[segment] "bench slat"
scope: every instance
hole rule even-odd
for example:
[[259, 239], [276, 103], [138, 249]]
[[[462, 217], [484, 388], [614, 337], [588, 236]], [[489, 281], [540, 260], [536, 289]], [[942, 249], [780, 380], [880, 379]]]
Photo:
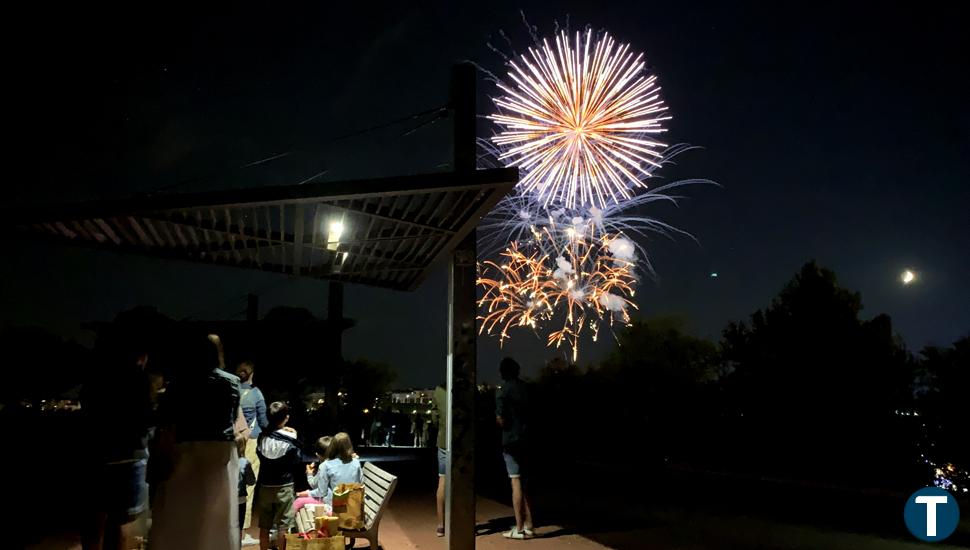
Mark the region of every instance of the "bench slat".
[[365, 498], [370, 497], [374, 500], [379, 502], [384, 500], [387, 490], [378, 486], [365, 486]]
[[365, 499], [369, 498], [376, 501], [380, 502], [384, 500], [386, 496], [389, 491], [384, 490], [378, 487], [374, 487], [372, 488], [365, 488]]
[[385, 483], [378, 480], [368, 476], [364, 476], [364, 483], [365, 487], [369, 487], [378, 488], [381, 490], [386, 492], [390, 485], [390, 483]]
[[387, 499], [382, 500], [368, 499], [364, 498], [364, 504], [370, 503], [374, 505], [374, 507], [379, 508], [384, 505], [384, 501]]
[[366, 463], [363, 468], [366, 473], [370, 473], [377, 477], [381, 479], [386, 483], [389, 483], [395, 479], [396, 477], [370, 463]]
[[365, 531], [369, 532], [373, 529], [376, 537], [376, 531], [381, 516], [387, 504], [388, 499], [396, 487], [397, 477], [368, 462], [363, 465], [363, 477], [362, 481], [365, 488], [364, 495], [364, 517]]

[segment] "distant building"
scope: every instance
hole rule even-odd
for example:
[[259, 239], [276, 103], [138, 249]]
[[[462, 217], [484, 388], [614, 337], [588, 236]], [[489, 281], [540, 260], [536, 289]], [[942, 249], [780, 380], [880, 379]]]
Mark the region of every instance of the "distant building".
[[414, 389], [410, 390], [400, 390], [390, 392], [390, 400], [392, 404], [397, 404], [401, 405], [408, 404], [424, 405], [432, 403], [434, 390], [430, 389], [423, 390], [419, 389]]
[[432, 411], [434, 407], [433, 394], [434, 396], [434, 389], [403, 389], [389, 392], [375, 403], [375, 409], [389, 413], [397, 414], [416, 415], [429, 415]]

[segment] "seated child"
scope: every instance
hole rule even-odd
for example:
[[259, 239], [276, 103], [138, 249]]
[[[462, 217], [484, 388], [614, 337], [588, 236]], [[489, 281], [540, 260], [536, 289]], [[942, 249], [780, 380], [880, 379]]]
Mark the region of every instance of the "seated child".
[[[342, 483], [362, 483], [362, 471], [359, 459], [354, 451], [350, 438], [347, 433], [341, 432], [333, 437], [328, 450], [330, 458], [317, 466], [316, 487], [312, 493], [320, 496], [329, 513], [331, 509], [333, 490]], [[300, 492], [300, 496], [309, 496], [311, 491]]]
[[325, 436], [318, 439], [315, 446], [315, 451], [318, 458], [318, 464], [308, 464], [306, 467], [307, 480], [312, 490], [300, 492], [293, 505], [295, 513], [308, 504], [323, 504], [326, 493], [326, 485], [321, 491], [318, 479], [318, 475], [323, 462], [329, 459], [329, 448], [333, 438], [329, 436]]

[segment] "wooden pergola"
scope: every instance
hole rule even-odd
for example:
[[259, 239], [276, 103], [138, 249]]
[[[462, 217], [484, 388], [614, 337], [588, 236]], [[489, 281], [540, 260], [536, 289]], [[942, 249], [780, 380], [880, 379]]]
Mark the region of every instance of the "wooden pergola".
[[6, 209], [0, 219], [25, 235], [39, 239], [125, 253], [290, 274], [296, 276], [402, 290], [414, 290], [434, 268], [449, 264], [449, 343], [446, 362], [450, 405], [447, 417], [449, 440], [446, 517], [449, 548], [467, 550], [475, 547], [474, 445], [476, 374], [476, 227], [479, 221], [519, 180], [515, 168], [477, 170], [475, 164], [475, 68], [465, 63], [453, 68], [450, 109], [454, 126], [454, 160], [452, 172], [388, 178], [136, 197], [127, 199]]
[[415, 290], [431, 268], [448, 255], [516, 180], [515, 170], [497, 169], [464, 173], [452, 172], [390, 178], [146, 197], [70, 205], [47, 205], [9, 212], [5, 217], [20, 231], [43, 239], [107, 250], [236, 267], [403, 290]]

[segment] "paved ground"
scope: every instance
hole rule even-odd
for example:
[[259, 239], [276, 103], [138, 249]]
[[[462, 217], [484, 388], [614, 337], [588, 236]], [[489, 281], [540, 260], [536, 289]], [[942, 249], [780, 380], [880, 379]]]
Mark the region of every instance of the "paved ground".
[[[502, 537], [502, 532], [508, 529], [513, 522], [511, 508], [489, 499], [479, 498], [477, 502], [476, 518], [479, 527], [476, 548], [489, 549], [524, 547], [533, 550], [558, 549], [593, 550], [607, 547], [574, 533], [568, 533], [560, 526], [545, 526], [538, 529], [536, 539], [525, 541], [512, 541]], [[434, 536], [436, 523], [433, 498], [429, 500], [418, 498], [414, 495], [399, 495], [405, 498], [396, 500], [382, 523], [380, 536], [382, 545], [388, 550], [446, 549], [445, 539]]]
[[[751, 549], [774, 550], [845, 549], [914, 550], [920, 548], [953, 549], [959, 546], [917, 544], [901, 528], [901, 511], [895, 499], [842, 498], [847, 507], [835, 509], [830, 494], [814, 495], [803, 490], [793, 497], [790, 490], [760, 490], [747, 484], [736, 487], [709, 487], [717, 480], [705, 479], [703, 490], [685, 485], [685, 479], [670, 477], [677, 472], [666, 472], [667, 483], [654, 478], [637, 487], [626, 485], [621, 493], [611, 485], [595, 491], [564, 485], [562, 480], [573, 480], [572, 476], [555, 476], [537, 492], [535, 506], [539, 538], [527, 541], [510, 541], [500, 535], [513, 524], [507, 485], [490, 475], [490, 482], [478, 483], [482, 493], [477, 502], [478, 549], [512, 548], [586, 550], [609, 548], [620, 550], [661, 549], [666, 550]], [[399, 484], [382, 521], [380, 539], [385, 550], [445, 549], [445, 539], [436, 537], [433, 489], [436, 480], [432, 456], [420, 458], [402, 453], [380, 457], [380, 466], [399, 476]], [[28, 548], [40, 550], [81, 550], [76, 535], [51, 536]], [[953, 542], [968, 544], [970, 531], [962, 527], [962, 536], [953, 536]], [[873, 510], [866, 523], [856, 516], [860, 509]], [[822, 505], [828, 512], [818, 513]]]
[[[645, 517], [637, 524], [629, 524], [628, 520], [612, 529], [581, 529], [558, 526], [541, 526], [537, 538], [529, 541], [512, 541], [502, 538], [501, 533], [511, 522], [511, 508], [489, 499], [479, 498], [477, 514], [479, 533], [476, 547], [482, 549], [567, 550], [628, 549], [669, 549], [686, 550], [731, 549], [769, 549], [806, 550], [810, 549], [913, 550], [924, 548], [954, 550], [960, 547], [937, 544], [930, 545], [805, 526], [786, 525], [743, 516], [720, 517], [672, 512]], [[396, 495], [382, 522], [380, 537], [382, 547], [388, 550], [445, 549], [445, 539], [436, 537], [433, 501], [429, 495], [406, 493]], [[51, 538], [28, 548], [32, 550], [81, 550], [76, 536], [65, 535]], [[359, 547], [366, 547], [364, 541], [358, 541]]]
[[[538, 527], [536, 539], [525, 541], [510, 541], [500, 535], [512, 522], [512, 509], [489, 499], [479, 498], [477, 513], [479, 532], [476, 547], [482, 549], [512, 549], [520, 547], [529, 550], [563, 549], [578, 550], [613, 548], [624, 550], [643, 549], [711, 550], [718, 549], [781, 549], [798, 550], [821, 549], [886, 550], [915, 550], [921, 548], [955, 549], [960, 547], [937, 544], [931, 545], [806, 526], [789, 525], [743, 516], [722, 517], [678, 511], [659, 513], [646, 513], [637, 521], [626, 517], [611, 529], [609, 516], [604, 516], [602, 528], [548, 525]], [[434, 536], [435, 523], [433, 501], [409, 493], [395, 499], [381, 530], [381, 544], [388, 550], [445, 549], [445, 541]]]
[[[446, 549], [446, 539], [435, 537], [436, 520], [434, 510], [434, 501], [412, 495], [399, 495], [381, 521], [380, 544], [387, 550]], [[488, 499], [478, 499], [477, 514], [479, 529], [476, 548], [493, 549], [523, 546], [533, 550], [557, 549], [564, 548], [576, 550], [598, 550], [606, 547], [576, 534], [567, 534], [562, 527], [550, 526], [539, 529], [537, 538], [529, 541], [508, 541], [500, 533], [507, 528], [512, 516], [512, 509]], [[68, 534], [50, 538], [36, 545], [30, 546], [28, 550], [80, 550], [81, 546], [76, 536]], [[366, 548], [366, 541], [358, 540], [358, 547]], [[259, 537], [256, 529], [249, 530], [254, 537]], [[244, 548], [255, 549], [259, 547], [251, 546]]]

